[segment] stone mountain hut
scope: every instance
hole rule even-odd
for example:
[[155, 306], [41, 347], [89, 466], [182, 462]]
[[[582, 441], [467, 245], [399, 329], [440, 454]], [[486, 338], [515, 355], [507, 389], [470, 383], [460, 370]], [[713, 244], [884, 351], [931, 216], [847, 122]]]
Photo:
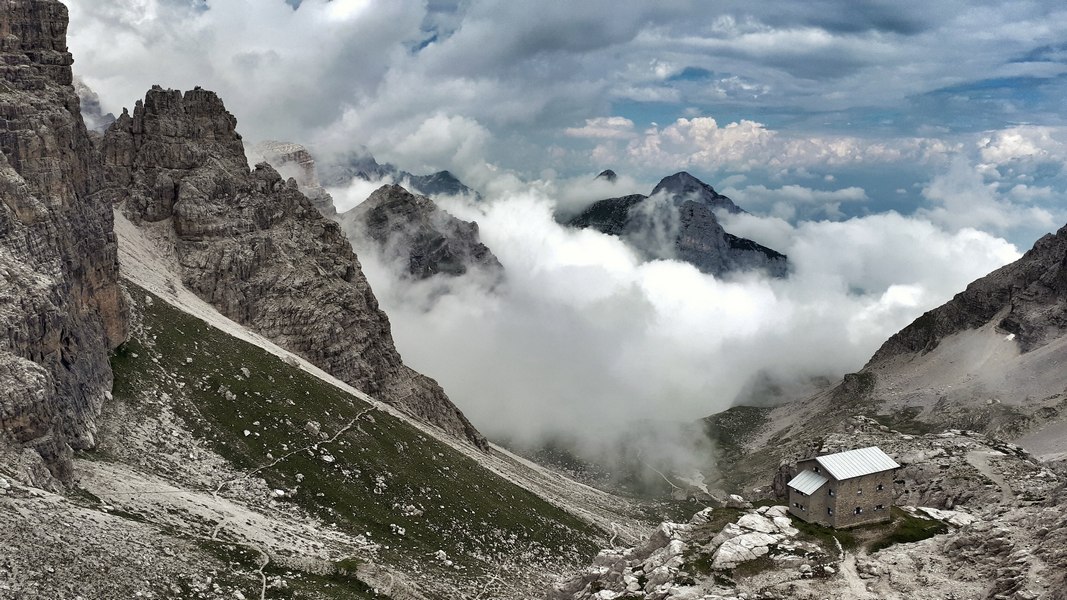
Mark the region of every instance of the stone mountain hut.
[[789, 512], [802, 520], [835, 528], [845, 528], [891, 520], [890, 506], [893, 499], [893, 486], [894, 472], [901, 466], [877, 447], [868, 447], [807, 459], [797, 463], [797, 475], [788, 482]]

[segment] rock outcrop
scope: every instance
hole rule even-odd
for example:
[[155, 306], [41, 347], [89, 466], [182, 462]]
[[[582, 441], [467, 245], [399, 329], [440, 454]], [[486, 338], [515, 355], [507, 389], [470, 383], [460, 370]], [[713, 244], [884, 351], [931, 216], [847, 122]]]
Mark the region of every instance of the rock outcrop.
[[236, 121], [215, 93], [197, 88], [184, 94], [156, 86], [131, 114], [124, 112], [106, 133], [102, 149], [108, 197], [133, 221], [171, 245], [185, 285], [230, 318], [253, 329], [363, 391], [485, 449], [487, 443], [434, 381], [405, 366], [393, 344], [388, 317], [380, 310], [355, 254], [337, 224], [323, 217], [292, 179], [285, 180], [265, 162], [249, 172]]
[[717, 193], [713, 188], [687, 173], [682, 172], [663, 179], [655, 188], [651, 196], [633, 195], [598, 201], [569, 221], [569, 225], [582, 228], [593, 228], [605, 233], [622, 237], [647, 259], [673, 259], [691, 263], [704, 273], [721, 276], [734, 271], [761, 269], [776, 277], [785, 277], [788, 272], [788, 261], [785, 255], [750, 240], [727, 233], [716, 218], [715, 211], [722, 210], [732, 213], [745, 212], [727, 197]]
[[70, 450], [91, 448], [95, 443], [96, 418], [113, 382], [107, 354], [127, 338], [126, 305], [118, 281], [117, 248], [110, 205], [94, 197], [94, 153], [82, 118], [71, 72], [72, 58], [66, 47], [67, 7], [55, 0], [8, 0], [0, 13], [0, 134], [0, 330], [0, 396], [0, 462], [37, 485], [53, 486], [49, 473], [62, 481], [70, 476]]
[[746, 595], [740, 592], [734, 579], [740, 579], [743, 565], [753, 571], [752, 563], [761, 559], [773, 564], [762, 569], [780, 569], [785, 578], [812, 578], [811, 563], [816, 560], [828, 563], [833, 560], [833, 548], [824, 548], [815, 543], [798, 539], [799, 530], [795, 528], [785, 506], [764, 507], [756, 509], [705, 508], [693, 516], [689, 523], [664, 522], [641, 544], [637, 547], [604, 549], [598, 554], [589, 570], [560, 584], [546, 595], [549, 600], [610, 600], [626, 598], [653, 600], [672, 598], [695, 600], [735, 600]]
[[503, 267], [490, 250], [480, 241], [477, 223], [459, 220], [441, 209], [428, 197], [414, 194], [398, 185], [388, 185], [377, 189], [366, 201], [340, 216], [340, 223], [358, 252], [372, 251], [380, 254], [387, 262], [403, 264], [408, 275], [416, 279], [423, 279], [440, 274], [458, 276], [478, 268], [495, 278], [501, 275]]
[[314, 158], [304, 146], [295, 143], [272, 141], [266, 141], [255, 145], [252, 151], [274, 167], [283, 177], [295, 179], [300, 190], [325, 217], [332, 219], [337, 218], [337, 212], [332, 198], [320, 182]]

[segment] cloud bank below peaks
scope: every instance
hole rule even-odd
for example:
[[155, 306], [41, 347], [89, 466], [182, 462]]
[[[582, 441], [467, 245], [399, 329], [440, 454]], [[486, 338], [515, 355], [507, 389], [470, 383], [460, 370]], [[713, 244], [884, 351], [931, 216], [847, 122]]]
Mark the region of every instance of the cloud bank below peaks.
[[1020, 256], [1014, 245], [973, 229], [948, 230], [927, 220], [890, 213], [838, 222], [805, 220], [794, 225], [782, 219], [742, 214], [725, 217], [726, 229], [789, 254], [794, 271], [788, 279], [777, 280], [750, 273], [721, 280], [702, 274], [688, 264], [671, 261], [643, 262], [618, 239], [593, 231], [564, 228], [552, 218], [558, 200], [535, 189], [511, 193], [477, 205], [453, 198], [442, 205], [458, 217], [479, 222], [482, 238], [506, 268], [506, 283], [489, 290], [476, 275], [456, 279], [413, 282], [400, 277], [397, 268], [365, 253], [361, 259], [381, 304], [391, 318], [398, 348], [412, 366], [438, 379], [457, 403], [486, 434], [531, 442], [562, 434], [597, 445], [642, 420], [692, 420], [728, 408], [755, 378], [767, 377], [785, 384], [823, 375], [836, 377], [860, 367], [884, 340], [926, 310], [943, 303], [973, 280]]

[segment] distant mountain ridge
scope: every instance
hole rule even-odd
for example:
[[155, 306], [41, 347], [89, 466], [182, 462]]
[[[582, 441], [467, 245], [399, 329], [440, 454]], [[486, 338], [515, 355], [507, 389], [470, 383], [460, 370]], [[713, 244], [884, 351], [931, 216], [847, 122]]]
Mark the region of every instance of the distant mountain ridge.
[[[680, 172], [662, 179], [649, 196], [638, 194], [597, 201], [567, 222], [569, 226], [595, 229], [604, 233], [621, 237], [648, 259], [677, 259], [692, 264], [705, 273], [718, 276], [737, 271], [761, 269], [776, 277], [785, 277], [788, 272], [788, 259], [786, 255], [750, 240], [725, 232], [714, 212], [720, 210], [735, 214], [745, 212], [729, 198], [715, 191], [712, 187], [686, 172]], [[612, 181], [616, 174], [606, 170], [596, 178]]]
[[428, 196], [444, 196], [465, 195], [480, 198], [478, 193], [463, 183], [449, 171], [445, 170], [425, 175], [416, 175], [400, 169], [390, 163], [380, 164], [371, 154], [363, 152], [344, 155], [320, 161], [319, 170], [319, 177], [325, 187], [343, 187], [358, 179], [369, 182], [378, 182], [388, 177], [396, 183], [408, 186], [417, 193]]

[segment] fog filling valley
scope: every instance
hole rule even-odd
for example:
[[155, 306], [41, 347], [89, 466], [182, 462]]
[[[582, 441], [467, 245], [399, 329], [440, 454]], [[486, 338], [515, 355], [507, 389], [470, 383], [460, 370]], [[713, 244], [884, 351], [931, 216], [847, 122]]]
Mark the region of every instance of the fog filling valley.
[[[503, 285], [479, 272], [416, 281], [404, 275], [405, 264], [366, 251], [359, 253], [363, 268], [392, 324], [397, 347], [413, 367], [437, 379], [484, 434], [529, 448], [562, 440], [588, 459], [603, 461], [623, 447], [669, 468], [707, 467], [706, 457], [692, 455], [693, 442], [671, 424], [686, 424], [730, 407], [740, 399], [760, 401], [749, 393], [759, 382], [770, 382], [797, 396], [810, 391], [813, 377], [835, 377], [859, 369], [883, 341], [925, 311], [949, 299], [971, 281], [1020, 256], [1013, 244], [974, 229], [945, 230], [924, 219], [887, 213], [844, 221], [802, 221], [794, 226], [781, 219], [748, 215], [722, 215], [726, 229], [788, 254], [793, 271], [786, 280], [749, 272], [720, 280], [672, 259], [644, 262], [618, 237], [560, 226], [553, 217], [558, 202], [545, 189], [568, 195], [557, 186], [532, 186], [480, 202], [455, 196], [438, 203], [455, 216], [479, 223], [483, 242], [498, 256], [506, 271]], [[368, 187], [360, 181], [350, 190], [331, 190], [346, 198]]]
[[[506, 268], [503, 284], [474, 272], [458, 278], [408, 279], [402, 267], [364, 250], [358, 254], [407, 364], [436, 379], [478, 428], [494, 439], [532, 447], [563, 439], [588, 457], [633, 451], [677, 465], [710, 454], [664, 423], [690, 423], [740, 402], [767, 401], [762, 391], [780, 389], [777, 400], [800, 396], [861, 366], [885, 339], [1067, 220], [1067, 127], [1063, 122], [1056, 24], [1067, 22], [1062, 8], [1051, 15], [1039, 5], [983, 7], [977, 19], [956, 7], [892, 6], [893, 20], [862, 10], [828, 16], [821, 4], [798, 4], [791, 13], [753, 2], [715, 5], [713, 19], [691, 18], [700, 3], [552, 3], [331, 0], [124, 0], [112, 2], [70, 1], [75, 72], [98, 94], [101, 108], [119, 115], [155, 83], [187, 90], [198, 84], [221, 94], [247, 140], [277, 139], [308, 144], [320, 166], [359, 148], [412, 174], [448, 170], [484, 196], [479, 203], [456, 197], [439, 203], [459, 218], [478, 222], [483, 240]], [[696, 174], [754, 214], [721, 215], [725, 230], [788, 255], [792, 274], [783, 280], [746, 272], [719, 280], [679, 261], [644, 261], [620, 239], [558, 225], [595, 200], [649, 191], [658, 178], [683, 169]], [[385, 182], [356, 181], [330, 192], [343, 213]], [[646, 216], [665, 225], [644, 244], [663, 242], [670, 257], [673, 223], [657, 210]], [[1020, 96], [995, 96], [984, 80], [1029, 85]], [[614, 183], [593, 176], [607, 166], [620, 172]], [[898, 20], [924, 27], [882, 28]], [[1034, 109], [1020, 122], [1020, 105]]]

